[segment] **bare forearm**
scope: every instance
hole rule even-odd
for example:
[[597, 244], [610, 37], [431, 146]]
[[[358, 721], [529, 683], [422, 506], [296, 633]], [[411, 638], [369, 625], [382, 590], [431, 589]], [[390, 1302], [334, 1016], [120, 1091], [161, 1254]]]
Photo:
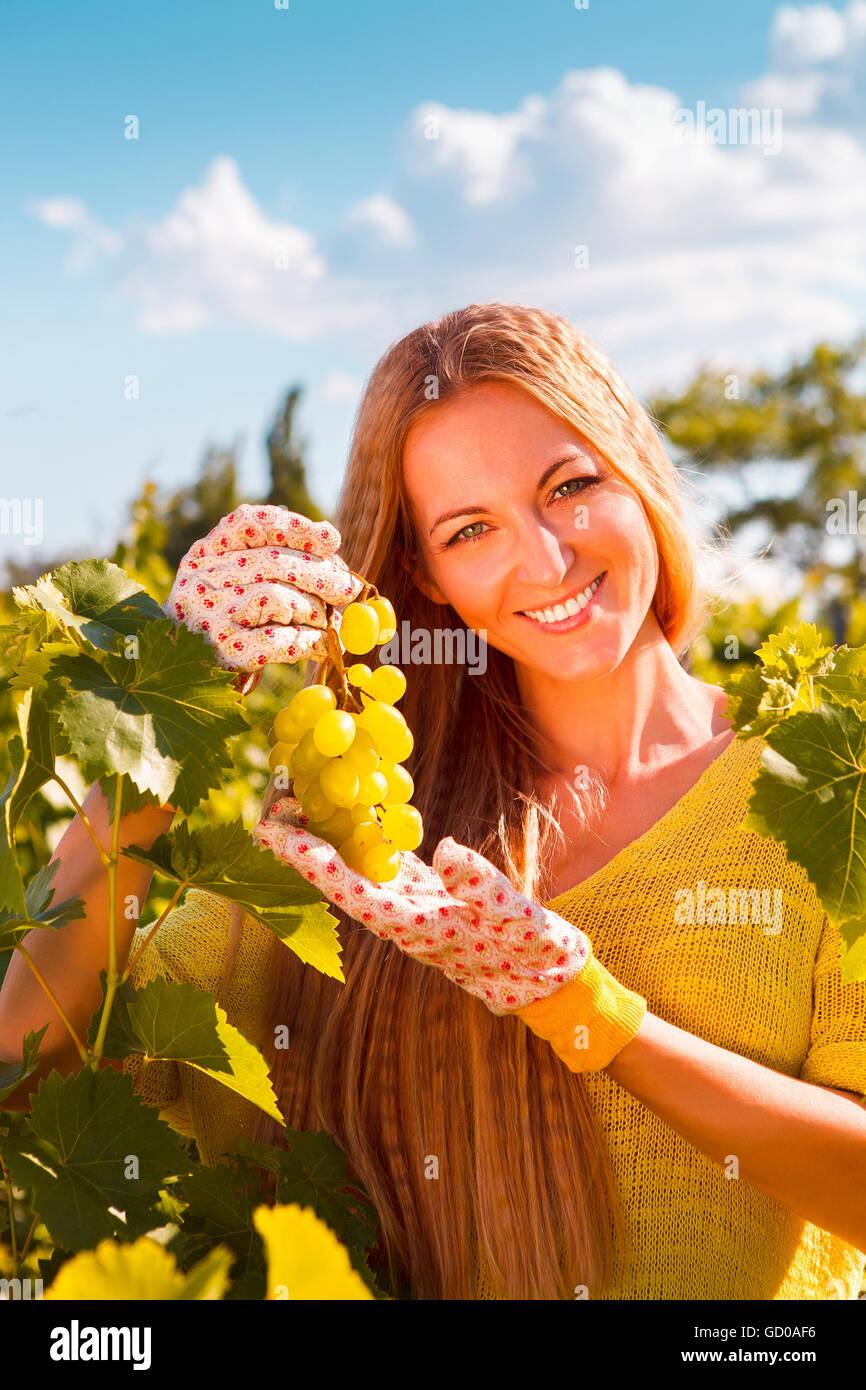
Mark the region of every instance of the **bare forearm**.
[[607, 1067], [608, 1074], [708, 1157], [725, 1166], [735, 1159], [739, 1176], [811, 1222], [866, 1251], [866, 1109], [847, 1096], [789, 1077], [699, 1038], [647, 1012], [636, 1036]]
[[[81, 895], [87, 914], [57, 930], [35, 929], [25, 936], [22, 943], [49, 985], [80, 1038], [101, 998], [99, 972], [109, 967], [108, 933], [109, 897], [107, 870], [80, 816], [74, 817], [51, 858], [60, 862], [52, 884], [55, 902]], [[68, 1031], [25, 960], [14, 952], [0, 994], [0, 1061], [20, 1059], [22, 1038], [27, 1032], [49, 1024], [40, 1048], [41, 1066], [27, 1084], [28, 1090], [55, 1065], [62, 1073], [79, 1062]], [[121, 856], [117, 864], [117, 962], [124, 963], [153, 874], [147, 866]], [[170, 826], [174, 812], [170, 807], [150, 807], [122, 818], [119, 845], [139, 844], [148, 846]], [[111, 847], [111, 833], [107, 803], [98, 785], [93, 785], [82, 808], [106, 853]]]

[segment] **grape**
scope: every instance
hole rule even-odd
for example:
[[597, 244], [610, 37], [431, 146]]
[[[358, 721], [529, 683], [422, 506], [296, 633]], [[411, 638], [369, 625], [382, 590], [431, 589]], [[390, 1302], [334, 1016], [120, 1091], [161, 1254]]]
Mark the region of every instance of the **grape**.
[[363, 864], [366, 851], [362, 850], [355, 842], [353, 836], [350, 836], [338, 846], [338, 853], [348, 867], [358, 873], [363, 873]]
[[376, 614], [379, 626], [379, 635], [376, 641], [377, 645], [381, 645], [396, 634], [396, 614], [393, 606], [387, 598], [379, 598], [371, 600], [369, 605]]
[[363, 663], [354, 663], [346, 668], [346, 676], [349, 682], [362, 690], [366, 690], [372, 674], [370, 666]]
[[369, 822], [378, 822], [375, 810], [371, 806], [359, 801], [356, 805], [352, 807], [349, 813], [352, 822], [356, 825]]
[[420, 814], [415, 808], [405, 805], [396, 805], [386, 808], [383, 814], [381, 827], [387, 840], [401, 850], [414, 850], [420, 845], [423, 838], [423, 827]]
[[363, 602], [354, 602], [349, 604], [343, 612], [339, 634], [340, 640], [345, 650], [353, 654], [362, 654], [370, 651], [376, 643], [379, 636], [379, 620], [375, 609]]
[[335, 709], [327, 712], [319, 718], [312, 731], [312, 738], [317, 750], [328, 757], [336, 757], [346, 752], [355, 738], [356, 726], [349, 713]]
[[348, 809], [341, 807], [336, 807], [326, 821], [317, 823], [317, 828], [309, 827], [310, 831], [336, 846], [351, 836], [355, 827]]
[[378, 770], [384, 777], [387, 785], [386, 793], [381, 799], [381, 803], [386, 806], [406, 803], [410, 801], [414, 790], [414, 782], [408, 771], [398, 764], [392, 761], [381, 760]]
[[378, 701], [393, 705], [402, 697], [406, 690], [407, 684], [405, 676], [399, 668], [393, 665], [382, 665], [372, 672], [370, 679], [363, 689]]
[[356, 729], [354, 740], [343, 756], [346, 762], [361, 776], [376, 771], [379, 763], [379, 756], [369, 732], [358, 724], [356, 718], [354, 721]]
[[323, 792], [336, 806], [350, 808], [358, 801], [359, 778], [350, 766], [338, 757], [329, 761], [319, 774], [319, 783]]
[[380, 804], [387, 793], [388, 784], [384, 776], [378, 770], [361, 776], [359, 780], [359, 790], [358, 795], [360, 800], [363, 804], [374, 805]]
[[390, 844], [382, 843], [373, 846], [364, 852], [361, 871], [365, 876], [377, 882], [384, 882], [394, 878], [400, 870], [400, 854]]
[[310, 729], [323, 714], [336, 708], [336, 695], [329, 687], [322, 685], [314, 685], [303, 689], [297, 692], [290, 702], [285, 713], [303, 730]]
[[290, 709], [288, 708], [279, 711], [274, 721], [274, 731], [278, 741], [290, 743], [295, 743], [299, 742], [306, 727], [295, 718]]
[[388, 756], [396, 763], [400, 763], [406, 760], [412, 752], [414, 747], [414, 738], [407, 726], [401, 731], [396, 732], [393, 741], [388, 743], [387, 752]]
[[328, 756], [318, 749], [314, 741], [312, 729], [307, 729], [292, 755], [291, 764], [292, 771], [296, 773], [309, 773], [314, 774], [320, 771], [328, 761]]
[[272, 747], [268, 760], [268, 765], [272, 773], [276, 773], [282, 767], [289, 768], [292, 756], [297, 745], [277, 741]]
[[380, 701], [373, 700], [367, 702], [359, 718], [359, 725], [369, 732], [380, 755], [398, 761], [402, 760], [395, 751], [404, 746], [404, 735], [408, 730], [403, 715], [391, 705]]
[[292, 783], [292, 791], [295, 796], [299, 801], [316, 779], [316, 773], [305, 773], [294, 776]]
[[352, 836], [353, 842], [362, 850], [367, 850], [375, 845], [384, 843], [385, 838], [381, 826], [375, 822], [365, 822], [355, 827]]
[[335, 805], [324, 793], [317, 778], [310, 785], [300, 798], [302, 809], [309, 818], [317, 823], [326, 822], [336, 809]]

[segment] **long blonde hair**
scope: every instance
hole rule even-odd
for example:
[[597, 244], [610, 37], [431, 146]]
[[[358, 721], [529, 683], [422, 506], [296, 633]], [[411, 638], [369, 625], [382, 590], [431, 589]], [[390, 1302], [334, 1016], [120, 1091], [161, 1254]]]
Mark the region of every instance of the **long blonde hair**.
[[[338, 911], [346, 984], [331, 981], [281, 947], [277, 952], [270, 1022], [289, 1026], [290, 1049], [267, 1049], [282, 1110], [290, 1127], [330, 1131], [377, 1206], [390, 1277], [417, 1299], [473, 1299], [480, 1270], [496, 1296], [517, 1299], [570, 1299], [580, 1284], [595, 1298], [612, 1272], [613, 1241], [626, 1241], [606, 1155], [584, 1085], [518, 1018], [493, 1016], [479, 1001]], [[641, 499], [658, 548], [659, 571], [653, 606], [661, 630], [679, 655], [699, 615], [693, 544], [682, 519], [679, 479], [649, 418], [608, 360], [567, 319], [519, 304], [472, 304], [418, 328], [390, 347], [372, 371], [358, 409], [337, 516], [344, 559], [391, 600], [412, 634], [446, 628], [467, 633], [458, 613], [425, 597], [410, 575], [417, 551], [403, 475], [402, 454], [408, 431], [425, 414], [481, 380], [517, 384], [582, 434]], [[406, 666], [407, 690], [400, 705], [416, 738], [410, 767], [426, 832], [419, 854], [427, 861], [446, 834], [476, 849], [504, 871], [522, 893], [545, 900], [552, 847], [562, 839], [554, 809], [536, 791], [548, 769], [520, 702], [512, 659], [489, 646], [483, 676], [448, 663]], [[262, 1116], [257, 1132], [259, 1141], [280, 1144], [279, 1126]]]

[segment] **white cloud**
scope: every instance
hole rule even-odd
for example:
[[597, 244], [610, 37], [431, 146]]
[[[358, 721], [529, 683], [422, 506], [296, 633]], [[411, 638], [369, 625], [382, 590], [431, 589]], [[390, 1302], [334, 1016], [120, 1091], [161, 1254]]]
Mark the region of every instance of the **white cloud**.
[[330, 374], [321, 387], [321, 395], [323, 400], [328, 401], [342, 402], [346, 401], [353, 402], [357, 400], [361, 393], [362, 383], [358, 378], [344, 371], [335, 371]]
[[[838, 57], [844, 52], [848, 27], [845, 15], [825, 4], [799, 6], [781, 5], [774, 15], [771, 30], [771, 47], [775, 65], [782, 71], [789, 71]], [[850, 11], [866, 10], [863, 4], [853, 4]]]
[[852, 0], [844, 10], [836, 10], [824, 4], [799, 6], [783, 5], [775, 12], [771, 28], [771, 66], [769, 71], [746, 88], [747, 99], [761, 105], [781, 105], [792, 120], [816, 115], [833, 120], [862, 120], [866, 107], [866, 0]]
[[[180, 332], [210, 324], [240, 324], [298, 340], [353, 332], [359, 351], [372, 354], [410, 327], [451, 307], [488, 298], [540, 304], [566, 314], [588, 331], [639, 384], [686, 373], [701, 359], [756, 361], [802, 349], [821, 335], [842, 338], [856, 331], [866, 311], [866, 146], [856, 125], [826, 118], [829, 84], [852, 74], [866, 44], [866, 0], [856, 0], [842, 12], [819, 6], [778, 10], [772, 37], [773, 69], [754, 82], [783, 110], [782, 149], [772, 154], [759, 143], [721, 144], [676, 139], [680, 97], [668, 88], [631, 82], [613, 67], [567, 72], [548, 95], [529, 94], [510, 111], [495, 113], [426, 102], [408, 113], [402, 135], [403, 167], [392, 188], [351, 203], [333, 226], [316, 233], [272, 218], [246, 188], [234, 159], [216, 158], [198, 186], [184, 190], [164, 218], [137, 221], [120, 234], [98, 227], [75, 199], [47, 199], [40, 205], [42, 221], [71, 233], [92, 249], [100, 235], [123, 246], [117, 286], [137, 304], [141, 324], [154, 332]], [[350, 399], [362, 388], [337, 371], [322, 388], [324, 400]], [[587, 247], [588, 269], [576, 268], [575, 247]]]
[[408, 248], [416, 243], [416, 233], [411, 221], [405, 210], [387, 195], [376, 194], [358, 202], [350, 207], [346, 215], [346, 224], [368, 229], [382, 245], [397, 248]]
[[81, 200], [77, 198], [54, 197], [30, 202], [30, 211], [48, 228], [70, 231], [76, 235], [72, 250], [64, 263], [67, 270], [73, 274], [85, 273], [102, 255], [111, 256], [118, 254], [123, 240], [111, 229], [102, 225], [90, 216]]
[[434, 171], [441, 171], [458, 178], [469, 206], [481, 206], [518, 192], [523, 168], [522, 146], [539, 138], [546, 104], [540, 97], [528, 96], [517, 111], [496, 115], [487, 112], [450, 108], [435, 102], [425, 104], [414, 113], [411, 132], [415, 153], [415, 173], [427, 177]]

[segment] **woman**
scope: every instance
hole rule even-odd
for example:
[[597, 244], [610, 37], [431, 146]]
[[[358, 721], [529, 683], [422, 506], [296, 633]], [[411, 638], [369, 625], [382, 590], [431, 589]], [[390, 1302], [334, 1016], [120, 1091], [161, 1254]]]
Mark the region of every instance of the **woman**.
[[[157, 971], [217, 989], [231, 1018], [267, 1050], [287, 1124], [332, 1132], [377, 1205], [392, 1279], [409, 1296], [425, 1298], [780, 1299], [857, 1297], [865, 1261], [866, 985], [841, 985], [838, 932], [829, 926], [805, 873], [776, 844], [740, 828], [763, 743], [733, 739], [722, 691], [690, 677], [680, 662], [698, 623], [694, 544], [682, 521], [677, 477], [648, 418], [605, 357], [565, 320], [534, 309], [473, 304], [415, 331], [393, 346], [375, 368], [360, 404], [335, 532], [295, 518], [295, 546], [284, 515], [250, 507], [225, 520], [184, 559], [166, 611], [210, 636], [224, 665], [242, 670], [322, 652], [323, 595], [342, 602], [354, 591], [336, 554], [390, 597], [411, 631], [476, 631], [487, 640], [477, 666], [407, 663], [403, 711], [415, 736], [413, 801], [424, 817], [425, 841], [392, 884], [362, 881], [297, 820], [297, 803], [269, 798], [255, 836], [319, 885], [340, 915], [346, 984], [302, 964], [248, 917], [239, 934], [224, 903], [190, 892], [139, 960], [135, 984]], [[238, 1132], [279, 1143], [280, 1128], [190, 1069], [154, 1062], [137, 1081], [212, 1162]], [[758, 922], [683, 911], [704, 889], [760, 890], [782, 915]], [[277, 597], [251, 633], [243, 602], [227, 605], [221, 588], [250, 572]], [[288, 1049], [273, 1043], [287, 1026]]]

